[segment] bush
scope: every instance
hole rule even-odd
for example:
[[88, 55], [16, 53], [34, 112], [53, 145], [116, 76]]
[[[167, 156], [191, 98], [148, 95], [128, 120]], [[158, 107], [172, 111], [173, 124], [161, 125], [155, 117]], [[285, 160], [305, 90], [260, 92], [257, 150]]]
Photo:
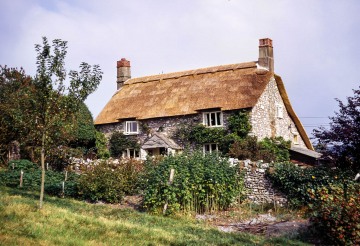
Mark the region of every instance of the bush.
[[[144, 197], [143, 206], [147, 211], [157, 212], [163, 208], [166, 202], [168, 205], [167, 214], [173, 213], [180, 210], [184, 211], [203, 212], [225, 209], [229, 207], [241, 193], [243, 187], [242, 182], [243, 180], [240, 175], [238, 166], [230, 166], [228, 160], [224, 158], [219, 158], [213, 155], [203, 155], [203, 153], [197, 152], [190, 154], [184, 154], [173, 156], [168, 156], [158, 160], [149, 159], [146, 161], [147, 185], [144, 192]], [[173, 183], [169, 184], [170, 169], [175, 169], [175, 173]]]
[[125, 159], [119, 164], [108, 164], [107, 162], [103, 162], [93, 168], [93, 169], [85, 171], [80, 178], [80, 193], [84, 198], [93, 202], [102, 201], [112, 203], [122, 202], [124, 195], [133, 195], [138, 191], [140, 183], [140, 178], [143, 168], [142, 162], [132, 159]]
[[360, 185], [352, 183], [344, 184], [342, 185], [332, 186], [328, 188], [324, 187], [317, 190], [316, 193], [311, 191], [310, 195], [318, 197], [311, 207], [312, 207], [312, 213], [311, 220], [318, 231], [323, 237], [329, 241], [329, 244], [344, 245], [360, 245]]
[[[0, 172], [0, 184], [10, 187], [19, 188], [20, 180], [20, 173], [22, 169], [24, 173], [23, 176], [23, 185], [20, 189], [29, 190], [40, 190], [41, 178], [41, 171], [37, 165], [27, 160], [18, 160], [9, 162], [9, 167], [6, 171]], [[68, 173], [67, 177], [67, 181], [65, 181], [64, 190], [64, 194], [62, 188], [62, 183], [65, 179], [65, 175], [63, 172], [59, 172], [48, 170], [45, 174], [45, 192], [50, 195], [62, 196], [71, 197], [78, 197], [78, 176], [74, 173]], [[14, 169], [12, 168], [14, 163]]]
[[242, 160], [246, 159], [259, 160], [263, 160], [266, 162], [280, 162], [289, 161], [290, 155], [288, 149], [290, 146], [290, 141], [285, 141], [282, 137], [272, 138], [266, 138], [259, 142], [257, 141], [257, 137], [250, 136], [239, 140], [232, 144], [229, 152], [230, 156], [235, 157]]
[[31, 161], [23, 159], [19, 160], [13, 160], [9, 161], [8, 165], [8, 169], [11, 170], [16, 170], [31, 171], [36, 170], [40, 167], [36, 164], [31, 162]]
[[274, 169], [270, 169], [268, 172], [268, 176], [276, 188], [283, 192], [287, 197], [291, 205], [297, 207], [306, 205], [314, 201], [315, 197], [310, 194], [309, 191], [314, 191], [322, 187], [328, 187], [333, 184], [338, 183], [342, 176], [346, 174], [335, 171], [329, 170], [325, 168], [320, 167], [306, 168], [301, 168], [292, 163], [282, 163], [278, 164], [275, 164]]

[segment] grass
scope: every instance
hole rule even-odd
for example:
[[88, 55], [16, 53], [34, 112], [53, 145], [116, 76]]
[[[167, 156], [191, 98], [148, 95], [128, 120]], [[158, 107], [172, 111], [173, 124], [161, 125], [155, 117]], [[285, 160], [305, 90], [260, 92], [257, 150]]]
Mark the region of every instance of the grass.
[[28, 192], [16, 189], [12, 189], [0, 186], [0, 245], [307, 245], [301, 242], [283, 238], [268, 238], [242, 233], [224, 233], [202, 222], [198, 222], [188, 218], [173, 218], [146, 214], [127, 209], [116, 208], [106, 205], [89, 204], [84, 202], [47, 196], [42, 210], [38, 210], [38, 194], [34, 192]]

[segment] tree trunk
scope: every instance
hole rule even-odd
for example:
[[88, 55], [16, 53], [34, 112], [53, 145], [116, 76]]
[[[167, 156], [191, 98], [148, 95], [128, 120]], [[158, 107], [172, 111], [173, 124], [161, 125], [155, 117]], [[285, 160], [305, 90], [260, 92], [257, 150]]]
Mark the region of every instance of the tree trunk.
[[45, 133], [43, 133], [42, 136], [41, 157], [41, 168], [42, 172], [41, 179], [41, 189], [40, 194], [39, 209], [42, 209], [43, 203], [44, 193], [45, 175]]

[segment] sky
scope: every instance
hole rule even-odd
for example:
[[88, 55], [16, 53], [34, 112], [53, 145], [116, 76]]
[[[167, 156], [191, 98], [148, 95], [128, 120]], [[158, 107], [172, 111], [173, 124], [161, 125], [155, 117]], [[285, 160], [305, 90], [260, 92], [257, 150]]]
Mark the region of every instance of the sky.
[[354, 0], [341, 1], [335, 0], [272, 0], [137, 0], [0, 0], [0, 64], [18, 68], [23, 67], [28, 75], [34, 76], [36, 71], [36, 56], [34, 45], [42, 43], [42, 36], [47, 37], [50, 41], [57, 38], [68, 41], [68, 51], [66, 59], [66, 71], [79, 70], [80, 63], [99, 64], [104, 73], [102, 81], [96, 92], [89, 96], [86, 103], [95, 118], [116, 91], [116, 61], [125, 58], [131, 61], [131, 69], [132, 77], [138, 77], [220, 65], [254, 61], [258, 59], [258, 39], [270, 37], [273, 41], [275, 66], [275, 73], [281, 76], [293, 107], [311, 138], [312, 129], [321, 126], [328, 126], [329, 119], [338, 109], [338, 104], [334, 99], [346, 100], [360, 84], [360, 78], [356, 71], [360, 71], [360, 1]]

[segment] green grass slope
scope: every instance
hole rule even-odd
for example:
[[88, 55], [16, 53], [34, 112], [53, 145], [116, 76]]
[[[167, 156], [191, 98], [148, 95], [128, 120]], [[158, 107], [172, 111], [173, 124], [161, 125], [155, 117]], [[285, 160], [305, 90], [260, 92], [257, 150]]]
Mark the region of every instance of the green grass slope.
[[268, 239], [264, 237], [241, 233], [224, 233], [203, 223], [184, 218], [174, 218], [155, 216], [126, 209], [120, 209], [105, 205], [97, 205], [69, 199], [64, 199], [53, 197], [46, 197], [43, 210], [38, 210], [38, 194], [0, 186], [0, 245], [307, 245], [300, 242], [289, 240], [285, 238], [276, 238]]

